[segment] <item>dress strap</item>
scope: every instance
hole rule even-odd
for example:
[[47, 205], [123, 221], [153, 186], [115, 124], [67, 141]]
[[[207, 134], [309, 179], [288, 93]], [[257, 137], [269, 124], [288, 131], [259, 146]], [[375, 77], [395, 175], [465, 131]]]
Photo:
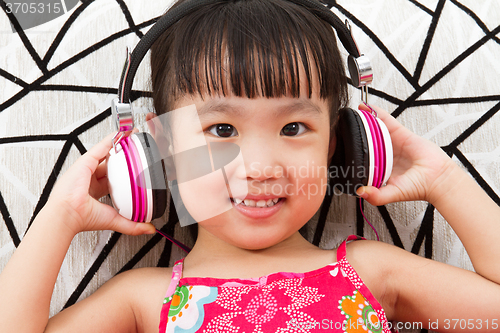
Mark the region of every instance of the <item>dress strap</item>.
[[182, 276], [183, 258], [177, 261], [176, 261], [173, 267], [171, 280], [167, 290], [166, 295], [163, 301], [163, 304], [160, 315], [159, 332], [165, 333], [168, 320], [168, 314], [170, 307], [170, 302], [179, 282], [179, 281]]
[[172, 270], [172, 275], [170, 283], [167, 290], [165, 298], [167, 298], [174, 294], [175, 291], [181, 277], [182, 277], [182, 273], [183, 263], [184, 258], [182, 258], [175, 262], [175, 263]]
[[337, 250], [337, 260], [338, 262], [345, 258], [346, 254], [346, 244], [351, 241], [363, 239], [363, 240], [366, 238], [359, 236], [355, 235], [351, 235], [344, 241], [343, 241]]

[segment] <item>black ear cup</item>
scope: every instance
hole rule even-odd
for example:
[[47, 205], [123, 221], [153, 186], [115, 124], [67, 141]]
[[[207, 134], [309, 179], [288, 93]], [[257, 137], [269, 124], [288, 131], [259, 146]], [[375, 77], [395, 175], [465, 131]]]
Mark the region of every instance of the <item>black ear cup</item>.
[[149, 175], [151, 183], [153, 202], [152, 220], [161, 217], [165, 212], [167, 203], [166, 202], [167, 198], [166, 183], [163, 170], [161, 157], [156, 143], [150, 134], [142, 132], [136, 134], [141, 143], [147, 160]]
[[376, 112], [367, 105], [371, 112], [360, 109], [356, 110], [347, 108], [339, 110], [339, 116], [336, 135], [337, 141], [336, 149], [330, 166], [330, 170], [329, 174], [333, 181], [332, 185], [342, 192], [352, 195], [356, 195], [356, 190], [362, 186], [373, 186], [380, 188], [389, 178], [392, 172], [393, 160], [393, 156], [392, 143], [389, 131], [385, 125], [377, 116]]
[[329, 171], [333, 186], [342, 192], [347, 194], [354, 195], [357, 188], [368, 185], [369, 159], [369, 152], [367, 135], [365, 127], [361, 118], [357, 112], [349, 108], [344, 108], [339, 111], [339, 116], [336, 133], [337, 142], [335, 152], [332, 158]]

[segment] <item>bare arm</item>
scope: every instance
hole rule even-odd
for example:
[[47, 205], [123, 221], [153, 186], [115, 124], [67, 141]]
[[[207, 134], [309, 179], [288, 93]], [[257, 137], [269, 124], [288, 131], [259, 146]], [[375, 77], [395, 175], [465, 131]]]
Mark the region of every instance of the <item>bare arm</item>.
[[83, 332], [115, 332], [126, 333], [130, 332], [145, 333], [158, 333], [161, 308], [172, 272], [172, 268], [140, 268], [127, 271], [112, 278], [90, 296], [59, 313], [50, 319], [45, 332], [50, 333]]
[[431, 202], [438, 210], [452, 227], [462, 242], [467, 251], [476, 272], [486, 278], [500, 284], [500, 208], [480, 187], [475, 180], [454, 164], [441, 184], [440, 188], [436, 189], [435, 194]]
[[[32, 226], [17, 249], [0, 276], [0, 321], [5, 332], [43, 332], [49, 316], [50, 301], [56, 279], [60, 268], [73, 237], [73, 232], [66, 226], [62, 220], [68, 217], [64, 214], [58, 213], [46, 205], [40, 212]], [[28, 315], [30, 319], [26, 321]]]
[[[21, 333], [25, 332], [34, 333], [44, 331], [49, 318], [49, 309], [51, 297], [57, 276], [67, 251], [74, 236], [80, 231], [109, 229], [132, 235], [154, 232], [152, 225], [132, 222], [119, 216], [114, 209], [95, 200], [107, 193], [106, 167], [104, 159], [111, 146], [111, 134], [80, 158], [57, 182], [46, 205], [40, 212], [18, 248], [0, 276], [0, 320], [3, 332]], [[110, 321], [118, 319], [111, 316]]]
[[395, 253], [395, 259], [404, 262], [398, 266], [397, 274], [393, 275], [392, 283], [398, 287], [398, 294], [394, 316], [396, 320], [407, 322], [422, 322], [424, 328], [428, 328], [440, 332], [498, 332], [500, 328], [500, 314], [498, 307], [500, 296], [500, 286], [476, 273], [432, 260], [413, 255], [400, 249], [401, 253]]
[[348, 244], [347, 258], [383, 307], [389, 320], [409, 325], [405, 328], [419, 329], [424, 328], [439, 332], [498, 332], [500, 328], [500, 313], [498, 307], [500, 296], [500, 286], [476, 273], [432, 260], [424, 258], [394, 246], [374, 241], [359, 241]]

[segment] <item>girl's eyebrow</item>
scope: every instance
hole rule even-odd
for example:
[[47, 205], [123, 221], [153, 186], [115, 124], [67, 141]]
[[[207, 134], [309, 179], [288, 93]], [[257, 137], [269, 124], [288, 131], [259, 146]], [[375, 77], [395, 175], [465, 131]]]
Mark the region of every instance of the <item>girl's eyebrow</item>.
[[[287, 115], [297, 114], [307, 116], [311, 116], [317, 118], [321, 118], [322, 110], [318, 106], [308, 99], [300, 99], [288, 104], [283, 105], [269, 112], [271, 116], [277, 118]], [[212, 115], [216, 115], [225, 114], [238, 117], [247, 117], [251, 116], [251, 112], [250, 112], [240, 105], [236, 105], [225, 101], [209, 101], [198, 109], [198, 115], [201, 117], [208, 117]]]

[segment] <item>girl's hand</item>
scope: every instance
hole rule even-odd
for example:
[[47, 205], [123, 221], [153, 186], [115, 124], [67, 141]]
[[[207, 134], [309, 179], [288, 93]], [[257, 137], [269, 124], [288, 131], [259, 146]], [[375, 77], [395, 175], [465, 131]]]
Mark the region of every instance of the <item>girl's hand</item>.
[[[386, 185], [378, 189], [372, 186], [359, 188], [357, 193], [371, 204], [377, 206], [399, 201], [425, 200], [431, 203], [436, 202], [450, 187], [450, 176], [460, 169], [439, 146], [413, 133], [404, 127], [393, 117], [385, 111], [377, 107], [373, 107], [377, 112], [379, 117], [386, 125], [391, 136], [394, 154], [394, 163], [392, 173]], [[370, 111], [363, 103], [359, 108]]]
[[66, 214], [66, 224], [75, 234], [82, 231], [99, 230], [112, 230], [131, 235], [150, 234], [155, 232], [154, 226], [149, 223], [139, 223], [131, 221], [119, 215], [111, 206], [102, 203], [96, 200], [109, 193], [106, 172], [106, 157], [112, 146], [113, 132], [79, 158], [56, 183], [52, 191], [46, 206], [54, 211], [54, 214]]

